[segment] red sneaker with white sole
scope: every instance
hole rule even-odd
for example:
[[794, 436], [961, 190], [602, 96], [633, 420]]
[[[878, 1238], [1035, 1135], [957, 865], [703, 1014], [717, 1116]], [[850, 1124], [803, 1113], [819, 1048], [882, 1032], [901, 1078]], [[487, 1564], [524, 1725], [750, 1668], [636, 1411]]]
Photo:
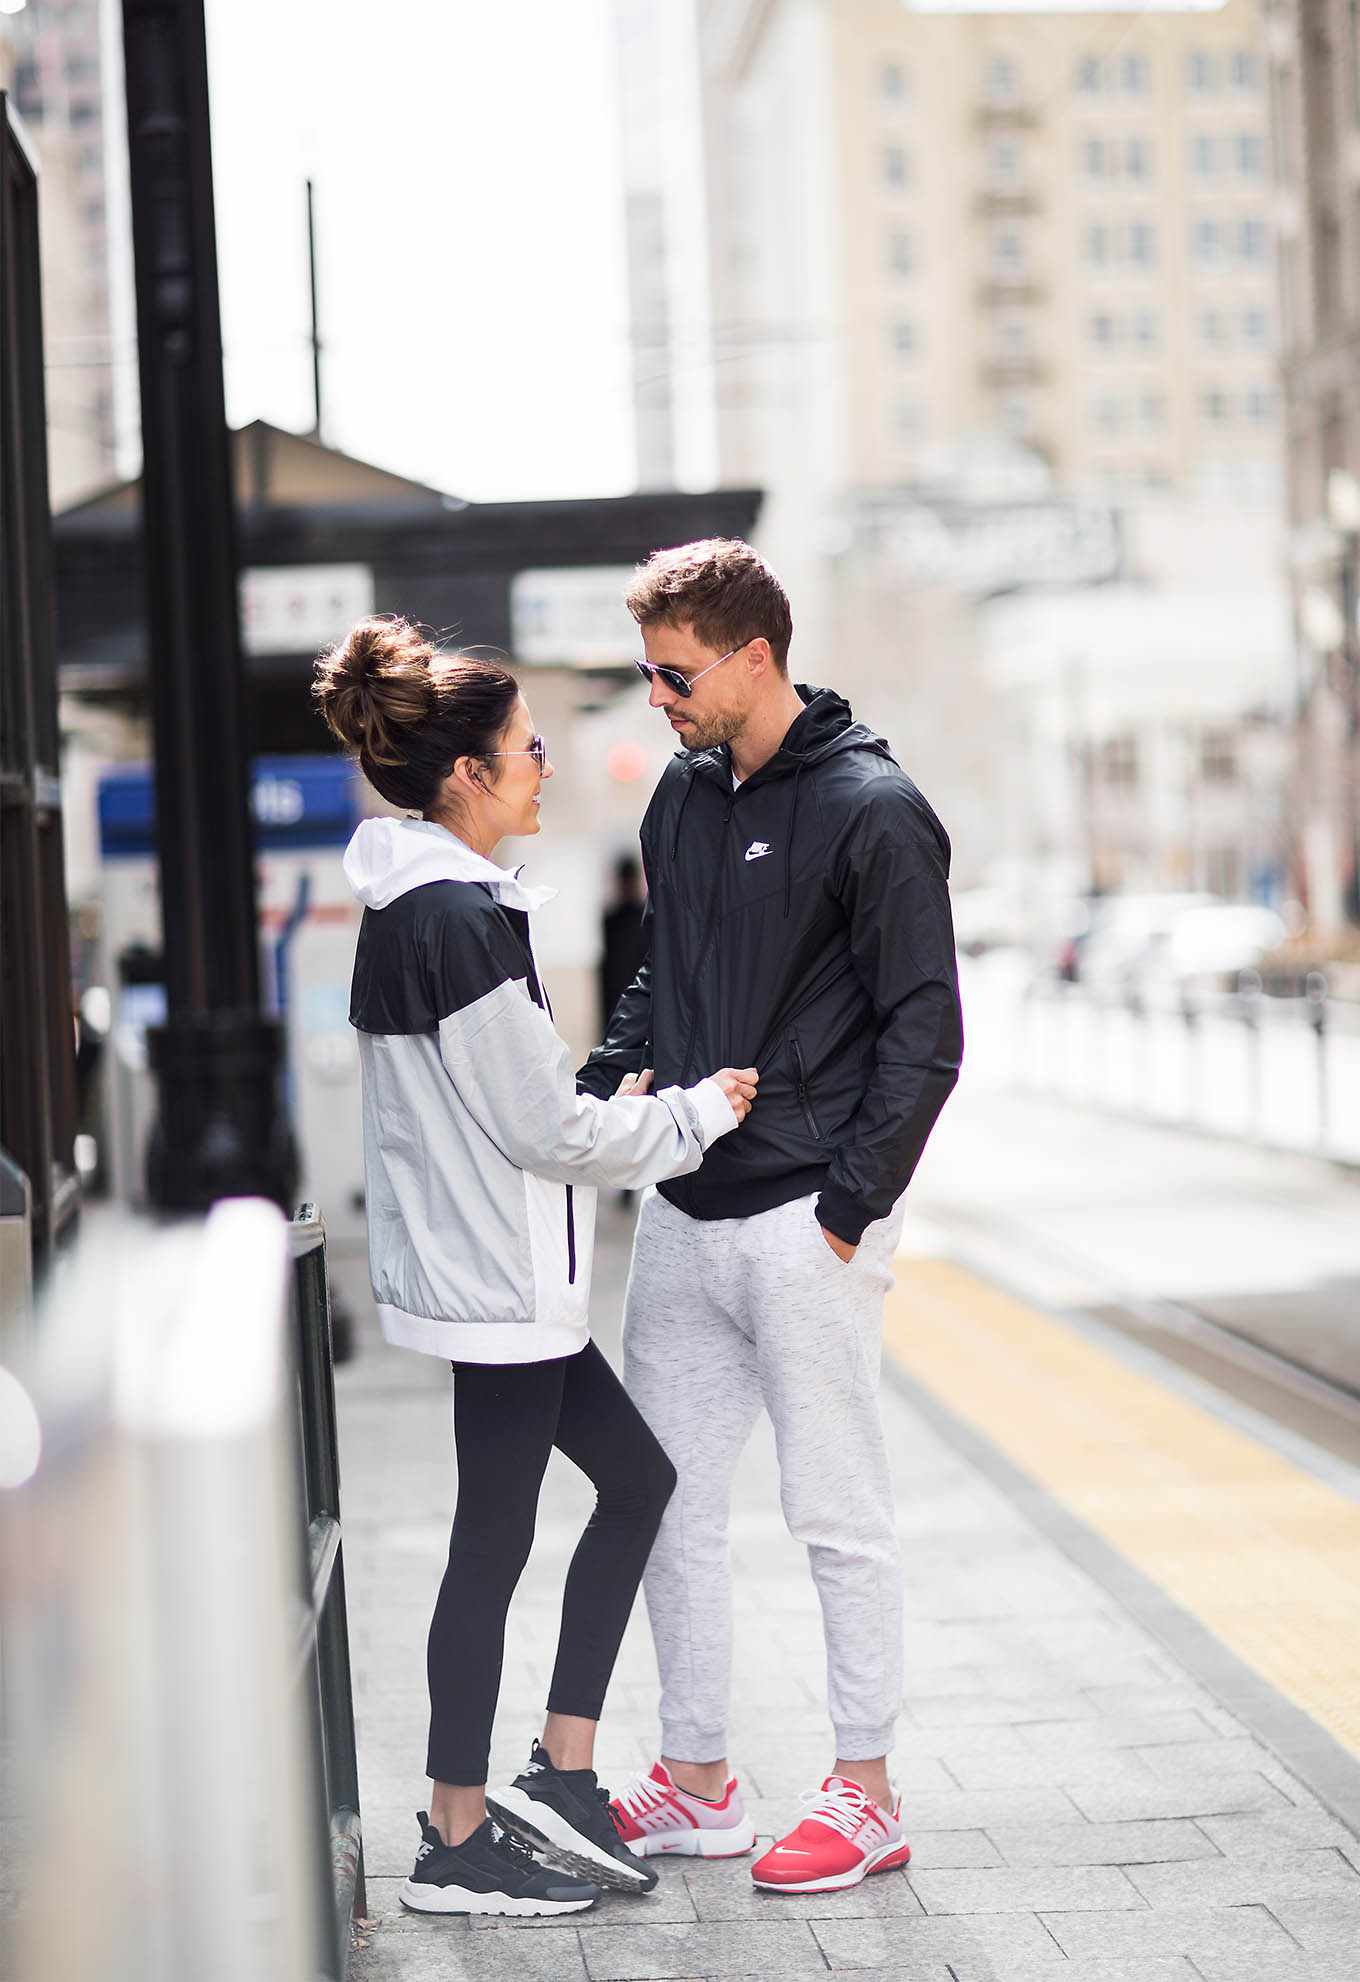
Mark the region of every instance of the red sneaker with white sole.
[[735, 1777], [728, 1780], [722, 1800], [710, 1801], [690, 1795], [675, 1784], [660, 1760], [646, 1776], [633, 1776], [613, 1799], [611, 1807], [624, 1845], [636, 1856], [667, 1855], [706, 1857], [732, 1857], [748, 1853], [755, 1846], [755, 1825], [745, 1813]]
[[900, 1794], [890, 1815], [857, 1783], [832, 1774], [818, 1790], [803, 1797], [812, 1807], [792, 1832], [775, 1843], [750, 1869], [754, 1884], [765, 1890], [798, 1893], [826, 1891], [855, 1886], [871, 1873], [906, 1866], [911, 1856], [900, 1822]]

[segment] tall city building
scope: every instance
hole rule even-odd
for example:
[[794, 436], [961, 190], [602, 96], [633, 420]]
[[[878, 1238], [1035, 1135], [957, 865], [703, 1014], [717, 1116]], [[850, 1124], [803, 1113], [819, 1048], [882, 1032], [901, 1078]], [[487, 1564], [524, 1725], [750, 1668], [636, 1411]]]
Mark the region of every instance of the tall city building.
[[[1245, 776], [1279, 704], [1290, 662], [1279, 519], [1280, 446], [1271, 179], [1260, 0], [1103, 11], [984, 10], [952, 0], [698, 0], [719, 455], [723, 479], [766, 488], [761, 542], [794, 591], [801, 665], [842, 682], [899, 746], [951, 824], [965, 883], [1017, 853], [1059, 886], [1209, 887], [1232, 896], [1280, 892], [1273, 801]], [[1067, 790], [1036, 805], [1025, 795], [1055, 777]]]
[[1293, 809], [1303, 883], [1318, 922], [1333, 929], [1360, 923], [1360, 634], [1356, 619], [1357, 540], [1360, 535], [1360, 9], [1354, 0], [1274, 0], [1266, 17], [1273, 147], [1280, 234], [1278, 264], [1291, 572], [1300, 637]]
[[1217, 12], [993, 13], [891, 0], [711, 0], [702, 7], [715, 311], [729, 344], [721, 402], [724, 473], [748, 476], [769, 451], [766, 430], [796, 392], [839, 452], [842, 477], [861, 486], [919, 479], [941, 443], [978, 428], [996, 428], [1033, 444], [1061, 481], [1113, 488], [1268, 487], [1276, 470], [1275, 336], [1266, 109], [1258, 0], [1231, 0]]
[[105, 49], [108, 7], [99, 0], [31, 0], [21, 11], [0, 17], [0, 85], [8, 91], [38, 158], [51, 495], [56, 510], [107, 483], [115, 472], [115, 354], [111, 329], [109, 225], [106, 162], [106, 108], [110, 92]]

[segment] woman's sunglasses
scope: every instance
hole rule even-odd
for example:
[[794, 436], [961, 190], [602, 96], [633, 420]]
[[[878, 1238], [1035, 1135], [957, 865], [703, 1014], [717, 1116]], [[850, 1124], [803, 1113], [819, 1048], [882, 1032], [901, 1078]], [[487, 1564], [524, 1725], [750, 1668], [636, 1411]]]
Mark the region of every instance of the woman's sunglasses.
[[688, 677], [675, 668], [652, 663], [644, 659], [636, 659], [634, 664], [638, 671], [650, 683], [655, 677], [686, 699], [692, 694], [693, 684], [752, 642], [748, 639], [705, 668]]
[[530, 745], [521, 749], [505, 751], [490, 751], [482, 754], [490, 757], [505, 755], [527, 754], [533, 757], [537, 765], [540, 775], [546, 770], [547, 754], [545, 739], [542, 735], [537, 735], [531, 741]]

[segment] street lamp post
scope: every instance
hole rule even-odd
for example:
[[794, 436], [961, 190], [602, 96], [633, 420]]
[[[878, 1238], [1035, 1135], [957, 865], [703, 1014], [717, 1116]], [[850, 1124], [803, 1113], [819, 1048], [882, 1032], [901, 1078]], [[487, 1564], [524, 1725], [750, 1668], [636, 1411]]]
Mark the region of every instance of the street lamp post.
[[203, 0], [122, 0], [143, 442], [143, 511], [167, 1016], [148, 1038], [158, 1089], [158, 1117], [148, 1156], [148, 1194], [162, 1208], [200, 1211], [222, 1196], [259, 1193], [290, 1209], [296, 1165], [281, 1099], [282, 1031], [260, 1011], [255, 890], [243, 721], [229, 445], [226, 431], [212, 183]]
[[1341, 637], [1338, 652], [1341, 661], [1346, 710], [1346, 759], [1345, 772], [1348, 872], [1345, 900], [1346, 917], [1353, 923], [1360, 923], [1360, 768], [1357, 764], [1357, 739], [1360, 735], [1360, 653], [1357, 649], [1357, 550], [1360, 545], [1360, 483], [1348, 469], [1338, 468], [1329, 472], [1326, 495], [1328, 515], [1341, 540], [1340, 581], [1341, 603]]

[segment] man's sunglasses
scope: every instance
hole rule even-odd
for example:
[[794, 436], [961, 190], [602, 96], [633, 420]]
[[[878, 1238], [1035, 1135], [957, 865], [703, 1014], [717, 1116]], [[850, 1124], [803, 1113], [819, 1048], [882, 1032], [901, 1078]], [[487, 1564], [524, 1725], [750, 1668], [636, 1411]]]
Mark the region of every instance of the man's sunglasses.
[[546, 770], [547, 754], [545, 739], [542, 735], [537, 735], [531, 741], [530, 745], [522, 749], [515, 750], [486, 752], [482, 754], [492, 757], [506, 755], [527, 754], [533, 757], [537, 765], [540, 775]]
[[682, 696], [688, 698], [692, 693], [694, 683], [750, 644], [749, 639], [693, 675], [687, 676], [674, 668], [652, 663], [644, 659], [635, 660], [634, 665], [642, 676], [650, 683], [655, 677]]

